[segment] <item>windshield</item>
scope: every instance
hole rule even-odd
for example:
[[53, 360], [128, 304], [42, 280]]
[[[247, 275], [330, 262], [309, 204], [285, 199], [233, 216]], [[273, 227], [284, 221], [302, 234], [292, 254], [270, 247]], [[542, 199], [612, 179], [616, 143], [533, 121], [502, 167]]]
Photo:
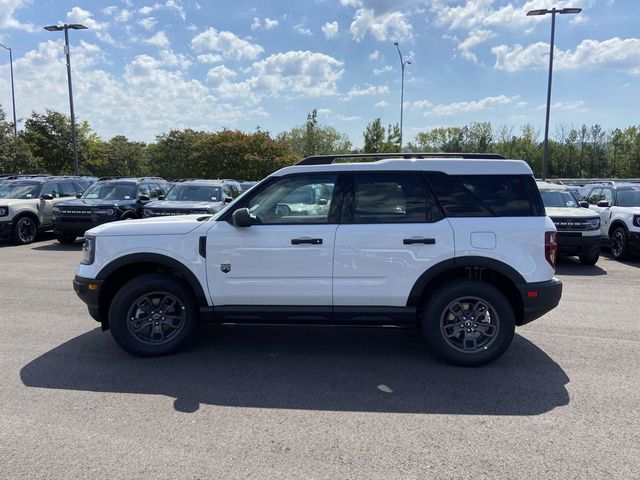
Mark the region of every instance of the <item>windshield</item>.
[[84, 192], [81, 198], [86, 199], [118, 200], [128, 200], [136, 198], [136, 188], [134, 184], [94, 184]]
[[635, 188], [625, 189], [618, 189], [618, 201], [620, 206], [625, 207], [640, 207], [640, 187]]
[[540, 191], [545, 207], [557, 207], [574, 208], [578, 206], [574, 196], [569, 190], [542, 190]]
[[4, 183], [0, 183], [0, 198], [15, 199], [29, 199], [38, 198], [41, 185], [40, 183], [22, 183], [6, 182]]
[[203, 185], [175, 185], [166, 195], [165, 200], [172, 201], [187, 201], [210, 202], [217, 202], [221, 201], [222, 195], [221, 188], [219, 187]]

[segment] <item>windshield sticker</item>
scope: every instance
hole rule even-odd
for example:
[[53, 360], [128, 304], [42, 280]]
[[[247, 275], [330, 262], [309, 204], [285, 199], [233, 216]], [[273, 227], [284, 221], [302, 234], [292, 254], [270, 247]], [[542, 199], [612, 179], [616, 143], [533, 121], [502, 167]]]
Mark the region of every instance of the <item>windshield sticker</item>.
[[127, 195], [125, 195], [124, 198], [125, 200], [129, 200], [131, 197]]
[[26, 194], [26, 198], [32, 198], [33, 195], [31, 194]]

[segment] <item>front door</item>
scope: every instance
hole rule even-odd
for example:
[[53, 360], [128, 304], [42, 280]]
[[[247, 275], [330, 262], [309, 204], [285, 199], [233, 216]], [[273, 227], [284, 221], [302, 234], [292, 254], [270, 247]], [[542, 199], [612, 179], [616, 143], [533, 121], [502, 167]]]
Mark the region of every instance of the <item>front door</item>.
[[[249, 207], [253, 221], [250, 227], [236, 227], [226, 221], [219, 221], [207, 233], [207, 279], [216, 312], [224, 311], [226, 307], [235, 307], [239, 310], [251, 305], [259, 315], [285, 307], [302, 306], [312, 312], [314, 305], [330, 316], [332, 301], [332, 276], [334, 245], [337, 222], [330, 213], [333, 200], [333, 189], [338, 175], [317, 173], [312, 174], [297, 174], [277, 178], [242, 201], [237, 207]], [[320, 186], [328, 193], [328, 198], [313, 199], [314, 205], [300, 203], [306, 190]]]

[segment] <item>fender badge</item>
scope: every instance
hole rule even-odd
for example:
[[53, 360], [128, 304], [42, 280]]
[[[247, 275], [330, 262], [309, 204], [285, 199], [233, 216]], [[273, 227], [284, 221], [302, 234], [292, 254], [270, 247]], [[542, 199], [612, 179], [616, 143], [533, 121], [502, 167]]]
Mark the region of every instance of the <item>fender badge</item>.
[[220, 268], [223, 273], [229, 273], [231, 269], [231, 265], [229, 264], [222, 264], [221, 263]]

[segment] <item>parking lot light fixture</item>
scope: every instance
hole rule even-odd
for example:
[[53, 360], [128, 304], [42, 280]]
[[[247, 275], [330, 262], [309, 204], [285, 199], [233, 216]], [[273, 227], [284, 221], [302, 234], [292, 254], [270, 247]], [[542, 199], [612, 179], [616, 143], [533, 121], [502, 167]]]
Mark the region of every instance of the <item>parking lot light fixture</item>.
[[401, 52], [399, 46], [398, 42], [393, 42], [396, 47], [400, 58], [401, 66], [401, 98], [400, 107], [401, 105], [400, 112], [400, 151], [402, 151], [403, 139], [403, 101], [404, 83], [405, 69], [407, 65], [411, 64], [411, 61], [408, 60], [404, 60]]
[[568, 8], [556, 9], [555, 7], [551, 9], [537, 9], [528, 11], [526, 16], [542, 16], [550, 13], [552, 17], [551, 28], [551, 35], [549, 60], [548, 81], [546, 106], [545, 129], [543, 149], [542, 170], [541, 179], [545, 180], [546, 178], [549, 152], [548, 147], [548, 140], [551, 94], [553, 62], [555, 31], [555, 20], [556, 14], [577, 14], [581, 12], [582, 8]]
[[87, 29], [87, 27], [81, 24], [64, 24], [62, 25], [53, 25], [45, 26], [44, 29], [51, 32], [58, 31], [64, 31], [65, 41], [65, 48], [64, 48], [66, 60], [70, 108], [71, 124], [72, 145], [73, 151], [74, 165], [75, 175], [80, 175], [77, 150], [77, 145], [73, 99], [70, 56], [68, 29], [79, 30]]
[[12, 49], [0, 43], [0, 47], [1, 47], [9, 51], [10, 67], [11, 88], [12, 94], [13, 117], [14, 135], [14, 139], [18, 138], [17, 137], [17, 130], [16, 111], [15, 96], [14, 79], [13, 70], [12, 53]]

